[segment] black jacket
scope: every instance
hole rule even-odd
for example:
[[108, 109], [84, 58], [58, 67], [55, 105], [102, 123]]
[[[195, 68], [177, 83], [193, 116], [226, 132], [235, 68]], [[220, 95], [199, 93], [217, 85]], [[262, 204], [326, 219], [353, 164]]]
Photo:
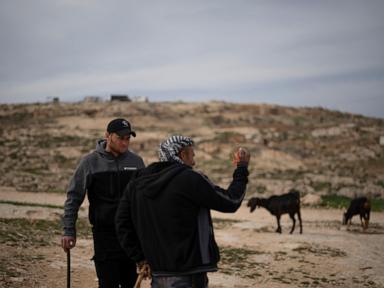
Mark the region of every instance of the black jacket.
[[216, 271], [219, 258], [219, 251], [214, 236], [210, 208], [222, 212], [235, 212], [240, 206], [245, 193], [248, 173], [247, 167], [238, 167], [234, 172], [232, 182], [227, 190], [221, 188], [212, 184], [207, 177], [193, 170], [185, 165], [169, 162], [159, 162], [142, 169], [135, 179], [131, 181], [124, 192], [116, 214], [116, 225], [119, 241], [128, 256], [137, 262], [146, 259], [150, 264], [153, 274], [159, 276], [166, 276], [197, 273], [201, 272]]

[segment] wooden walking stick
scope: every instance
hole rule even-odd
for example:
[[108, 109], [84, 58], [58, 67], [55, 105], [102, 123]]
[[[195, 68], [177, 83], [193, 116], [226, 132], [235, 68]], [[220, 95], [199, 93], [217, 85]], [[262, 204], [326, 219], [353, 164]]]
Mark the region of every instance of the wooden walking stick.
[[139, 273], [139, 274], [136, 281], [134, 288], [139, 288], [141, 287], [141, 283], [144, 277], [144, 274], [143, 273]]
[[70, 268], [71, 270], [70, 264], [71, 260], [70, 253], [70, 249], [68, 249], [67, 254], [67, 288], [70, 288], [71, 287], [71, 283], [69, 282], [71, 282], [70, 277], [71, 279], [71, 273]]
[[151, 276], [151, 271], [150, 266], [146, 263], [145, 263], [140, 267], [139, 267], [138, 271], [138, 275], [134, 288], [139, 288], [141, 287], [141, 283], [143, 279], [150, 278]]

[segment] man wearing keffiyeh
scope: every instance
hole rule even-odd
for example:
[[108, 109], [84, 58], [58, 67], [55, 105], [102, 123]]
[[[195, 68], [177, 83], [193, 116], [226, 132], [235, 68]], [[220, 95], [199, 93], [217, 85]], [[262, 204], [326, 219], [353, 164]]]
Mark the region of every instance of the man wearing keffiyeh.
[[135, 261], [141, 264], [145, 262], [150, 266], [152, 279], [151, 287], [155, 288], [176, 287], [191, 287], [203, 288], [208, 287], [208, 281], [207, 272], [217, 272], [217, 264], [220, 258], [219, 252], [214, 235], [210, 210], [234, 213], [240, 206], [244, 197], [248, 180], [248, 166], [250, 155], [245, 149], [239, 148], [234, 155], [233, 162], [236, 166], [232, 181], [226, 190], [215, 185], [205, 176], [191, 168], [195, 165], [194, 141], [190, 138], [178, 135], [167, 139], [160, 144], [159, 153], [159, 162], [153, 163], [141, 171], [133, 181], [127, 186], [120, 203], [116, 217], [116, 227], [119, 240], [127, 255]]

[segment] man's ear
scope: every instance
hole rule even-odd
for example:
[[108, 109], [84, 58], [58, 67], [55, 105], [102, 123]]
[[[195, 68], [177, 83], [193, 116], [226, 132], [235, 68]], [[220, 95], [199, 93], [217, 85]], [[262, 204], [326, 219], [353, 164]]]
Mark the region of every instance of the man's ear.
[[109, 137], [110, 133], [106, 131], [105, 134], [105, 138], [107, 139]]
[[185, 154], [185, 150], [183, 149], [178, 153], [178, 157], [183, 161], [184, 161]]

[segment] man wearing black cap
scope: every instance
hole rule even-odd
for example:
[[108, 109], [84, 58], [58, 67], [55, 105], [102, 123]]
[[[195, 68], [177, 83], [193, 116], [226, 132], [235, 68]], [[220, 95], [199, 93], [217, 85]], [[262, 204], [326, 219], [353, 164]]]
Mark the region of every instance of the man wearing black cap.
[[96, 270], [99, 281], [99, 287], [106, 287], [110, 288], [119, 287], [133, 287], [137, 278], [136, 269], [136, 264], [126, 256], [119, 243], [116, 236], [114, 219], [120, 198], [134, 171], [145, 166], [141, 157], [128, 150], [131, 136], [136, 137], [136, 133], [132, 130], [129, 122], [121, 117], [113, 120], [108, 124], [104, 139], [99, 140], [94, 151], [82, 158], [70, 182], [67, 192], [67, 199], [64, 206], [63, 227], [64, 232], [61, 242], [63, 249], [67, 252], [76, 245], [76, 222], [79, 208], [87, 193], [89, 202], [89, 220], [92, 226], [94, 245], [94, 258]]

